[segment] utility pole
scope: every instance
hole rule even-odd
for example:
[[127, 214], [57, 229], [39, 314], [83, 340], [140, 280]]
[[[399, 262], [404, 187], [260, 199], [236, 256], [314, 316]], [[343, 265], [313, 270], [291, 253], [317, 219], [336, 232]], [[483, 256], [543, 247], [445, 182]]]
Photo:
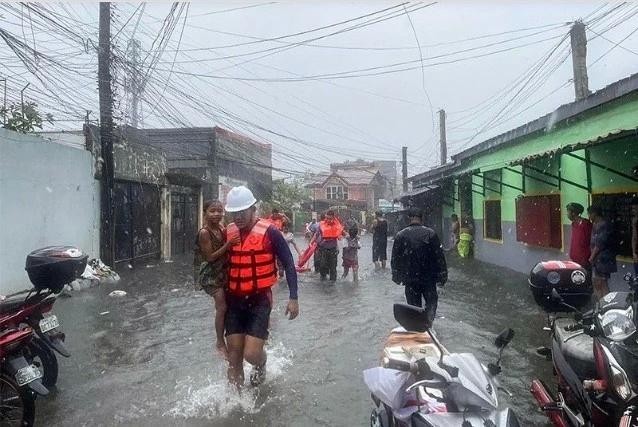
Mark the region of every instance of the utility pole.
[[407, 156], [407, 147], [405, 146], [403, 147], [402, 148], [402, 174], [403, 192], [407, 192], [408, 188], [408, 184], [407, 177], [408, 179]]
[[585, 24], [581, 21], [576, 21], [571, 28], [570, 32], [573, 68], [573, 76], [576, 101], [583, 99], [589, 95], [587, 68], [586, 62], [587, 48], [587, 41], [585, 28]]
[[447, 155], [446, 132], [446, 115], [445, 110], [441, 109], [438, 113], [439, 113], [440, 140], [440, 164], [445, 165], [447, 161]]
[[100, 139], [102, 163], [101, 200], [101, 259], [108, 265], [113, 265], [114, 259], [114, 243], [115, 237], [113, 195], [114, 183], [113, 136], [113, 119], [112, 115], [113, 101], [110, 67], [111, 61], [111, 33], [110, 29], [111, 15], [110, 2], [101, 2], [99, 12], [99, 41], [98, 64], [98, 81], [100, 116]]
[[131, 115], [131, 125], [136, 128], [138, 127], [139, 115], [139, 96], [141, 92], [139, 74], [141, 44], [139, 40], [132, 39], [129, 40], [127, 48], [129, 60], [132, 70], [129, 77], [130, 79], [127, 89], [131, 95], [130, 107]]

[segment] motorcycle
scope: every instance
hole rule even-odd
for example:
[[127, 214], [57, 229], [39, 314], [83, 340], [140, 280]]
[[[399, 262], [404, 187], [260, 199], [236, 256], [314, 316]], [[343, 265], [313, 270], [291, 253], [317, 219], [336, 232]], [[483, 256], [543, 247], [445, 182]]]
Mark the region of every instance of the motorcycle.
[[20, 294], [16, 294], [7, 300], [0, 302], [0, 312], [4, 313], [0, 318], [0, 328], [13, 328], [23, 325], [28, 325], [36, 334], [25, 349], [25, 357], [35, 363], [45, 373], [42, 382], [48, 389], [56, 384], [58, 376], [58, 364], [55, 352], [65, 357], [71, 357], [64, 344], [65, 335], [60, 329], [60, 324], [56, 315], [51, 313], [57, 296], [50, 291], [36, 291], [35, 295], [31, 290], [24, 299]]
[[514, 336], [514, 331], [510, 329], [503, 331], [494, 341], [500, 353], [497, 362], [484, 367], [472, 353], [449, 353], [440, 342], [432, 330], [427, 327], [427, 313], [421, 308], [403, 304], [394, 304], [394, 317], [402, 328], [394, 329], [385, 345], [382, 366], [364, 370], [364, 380], [370, 391], [375, 407], [372, 411], [370, 421], [371, 427], [396, 427], [400, 426], [421, 427], [448, 426], [497, 426], [518, 427], [519, 423], [513, 411], [509, 408], [499, 409], [498, 391], [503, 389], [495, 378], [501, 371], [500, 361], [503, 351]]
[[23, 352], [33, 336], [33, 331], [27, 327], [23, 329], [6, 329], [0, 332], [0, 424], [10, 426], [32, 426], [35, 418], [35, 406], [34, 402], [37, 395], [47, 396], [49, 390], [41, 383], [42, 373], [35, 365], [28, 362]]
[[615, 425], [625, 427], [638, 426], [638, 335], [636, 331], [638, 308], [636, 293], [638, 289], [638, 278], [628, 273], [625, 278], [630, 287], [630, 292], [611, 292], [596, 303], [593, 309], [583, 313], [577, 308], [567, 303], [559, 292], [553, 288], [551, 298], [554, 304], [561, 305], [575, 313], [574, 320], [557, 317], [551, 322], [551, 334], [552, 338], [551, 355], [557, 380], [557, 396], [553, 395], [542, 381], [537, 379], [532, 382], [531, 391], [540, 408], [556, 427], [609, 426]]
[[[43, 371], [42, 383], [49, 388], [56, 384], [58, 376], [58, 363], [55, 352], [67, 358], [71, 355], [64, 345], [65, 335], [60, 329], [60, 324], [56, 315], [51, 313], [57, 294], [63, 289], [64, 285], [80, 277], [85, 268], [88, 257], [76, 248], [69, 246], [50, 246], [33, 251], [27, 257], [25, 270], [35, 288], [15, 294], [0, 303], [0, 330], [7, 329], [15, 329], [26, 325], [36, 333], [24, 349], [24, 357]], [[26, 297], [22, 297], [23, 293], [27, 293]]]

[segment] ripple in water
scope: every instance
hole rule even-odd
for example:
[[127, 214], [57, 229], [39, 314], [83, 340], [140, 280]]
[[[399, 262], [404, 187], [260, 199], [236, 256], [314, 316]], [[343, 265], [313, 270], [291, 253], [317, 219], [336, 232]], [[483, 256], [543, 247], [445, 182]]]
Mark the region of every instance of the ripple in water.
[[[259, 388], [245, 387], [240, 395], [234, 386], [229, 385], [226, 379], [214, 379], [208, 376], [208, 385], [193, 389], [193, 378], [187, 378], [183, 383], [176, 385], [176, 396], [184, 396], [165, 415], [184, 418], [198, 418], [217, 419], [221, 417], [228, 417], [237, 410], [247, 414], [256, 414], [267, 404], [268, 400], [259, 399]], [[267, 347], [268, 361], [266, 366], [267, 372], [266, 379], [262, 387], [277, 380], [292, 364], [293, 352], [289, 350], [281, 343]], [[244, 367], [247, 384], [251, 366], [245, 362]]]

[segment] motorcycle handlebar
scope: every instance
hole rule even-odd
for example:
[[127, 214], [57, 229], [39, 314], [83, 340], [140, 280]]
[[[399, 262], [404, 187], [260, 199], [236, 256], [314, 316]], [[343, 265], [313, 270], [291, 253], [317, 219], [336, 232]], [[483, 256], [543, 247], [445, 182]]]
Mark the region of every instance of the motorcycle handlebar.
[[383, 362], [383, 366], [389, 369], [393, 369], [406, 372], [416, 372], [417, 368], [416, 364], [414, 363], [403, 361], [391, 359], [386, 357]]

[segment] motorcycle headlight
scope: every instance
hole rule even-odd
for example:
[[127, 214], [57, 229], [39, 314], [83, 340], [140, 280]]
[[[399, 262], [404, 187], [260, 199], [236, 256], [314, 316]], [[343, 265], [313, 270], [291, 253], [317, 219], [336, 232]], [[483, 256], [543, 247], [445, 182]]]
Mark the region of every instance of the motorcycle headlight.
[[618, 395], [621, 398], [626, 401], [632, 396], [632, 388], [628, 378], [624, 370], [620, 366], [607, 348], [603, 347], [604, 352], [609, 364], [610, 371], [611, 375], [609, 380], [610, 384], [609, 384]]
[[547, 280], [550, 284], [555, 285], [557, 285], [560, 281], [561, 278], [559, 273], [555, 271], [550, 271], [547, 275]]
[[604, 335], [608, 338], [615, 341], [622, 341], [633, 335], [636, 331], [636, 326], [633, 320], [634, 315], [632, 306], [625, 310], [615, 309], [609, 310], [600, 317], [600, 322]]

